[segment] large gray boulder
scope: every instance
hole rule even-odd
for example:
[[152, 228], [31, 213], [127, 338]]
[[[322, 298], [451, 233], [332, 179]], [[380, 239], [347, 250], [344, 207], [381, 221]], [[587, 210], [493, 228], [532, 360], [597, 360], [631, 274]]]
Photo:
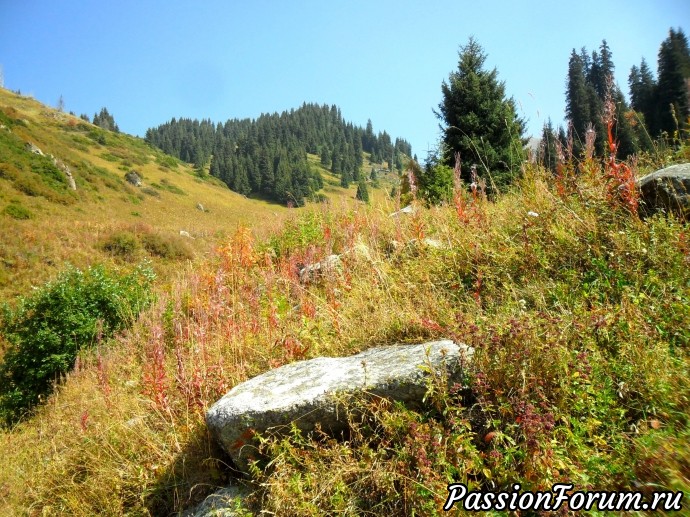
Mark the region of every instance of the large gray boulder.
[[668, 167], [642, 177], [637, 181], [641, 196], [640, 212], [644, 216], [651, 215], [659, 211], [672, 212], [683, 219], [690, 220], [690, 164], [686, 163]]
[[318, 425], [325, 431], [334, 433], [346, 427], [342, 406], [348, 395], [365, 392], [372, 395], [403, 402], [413, 406], [421, 405], [428, 389], [432, 372], [445, 374], [445, 378], [449, 384], [461, 381], [464, 367], [471, 358], [474, 349], [462, 344], [458, 345], [448, 339], [417, 345], [397, 345], [370, 349], [353, 356], [338, 358], [323, 357], [289, 364], [267, 372], [236, 386], [210, 408], [205, 417], [210, 430], [239, 470], [246, 472], [250, 461], [258, 457], [252, 443], [253, 432], [289, 432], [291, 422], [304, 432], [310, 432]]

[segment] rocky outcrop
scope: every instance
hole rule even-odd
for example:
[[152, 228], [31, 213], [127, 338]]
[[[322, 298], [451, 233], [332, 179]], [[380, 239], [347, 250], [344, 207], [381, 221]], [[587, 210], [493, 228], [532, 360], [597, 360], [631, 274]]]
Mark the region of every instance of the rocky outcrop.
[[247, 497], [248, 491], [242, 487], [236, 486], [230, 486], [219, 490], [210, 495], [200, 504], [195, 508], [183, 513], [183, 517], [244, 517], [249, 514], [242, 501]]
[[370, 349], [350, 357], [332, 358], [324, 357], [297, 362], [274, 369], [236, 386], [209, 409], [206, 415], [208, 428], [231, 458], [238, 469], [246, 473], [250, 461], [258, 457], [251, 440], [255, 432], [289, 432], [292, 422], [303, 432], [311, 432], [318, 425], [324, 431], [334, 433], [347, 427], [341, 405], [353, 394], [363, 393], [403, 402], [414, 407], [421, 405], [428, 388], [432, 372], [442, 373], [447, 383], [461, 382], [464, 370], [474, 351], [469, 347], [446, 340], [416, 345], [397, 345]]
[[64, 173], [66, 177], [69, 186], [71, 190], [76, 191], [77, 189], [75, 180], [68, 165], [58, 159], [52, 155], [50, 155], [54, 165]]
[[[76, 191], [77, 189], [75, 180], [70, 169], [68, 165], [61, 161], [51, 154], [47, 155], [51, 160], [54, 166], [64, 173], [68, 184], [71, 190]], [[28, 151], [34, 154], [41, 156], [47, 156], [38, 146], [31, 142], [26, 142], [25, 146]]]
[[142, 183], [142, 181], [140, 175], [135, 171], [133, 170], [126, 173], [125, 176], [126, 181], [132, 185], [137, 187], [141, 187]]
[[26, 147], [27, 150], [32, 153], [42, 156], [44, 156], [44, 154], [41, 149], [36, 146], [36, 145], [30, 142], [27, 142]]
[[648, 216], [660, 211], [671, 213], [690, 221], [690, 164], [686, 163], [665, 168], [640, 178], [637, 182], [641, 197], [640, 210], [641, 215]]

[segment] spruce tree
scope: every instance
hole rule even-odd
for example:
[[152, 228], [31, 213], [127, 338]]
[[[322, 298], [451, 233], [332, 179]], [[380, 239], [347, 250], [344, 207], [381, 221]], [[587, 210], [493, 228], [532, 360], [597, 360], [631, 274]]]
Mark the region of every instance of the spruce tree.
[[[629, 107], [621, 90], [617, 86], [612, 93], [615, 106], [615, 112], [614, 137], [617, 143], [617, 156], [620, 158], [626, 158], [636, 153], [640, 147], [638, 138], [629, 119], [631, 112]], [[604, 139], [602, 134], [602, 141]]]
[[320, 159], [321, 166], [328, 167], [331, 165], [331, 160], [328, 148], [325, 144], [321, 150]]
[[539, 153], [539, 160], [543, 167], [554, 173], [556, 172], [557, 160], [557, 152], [556, 141], [558, 137], [554, 129], [551, 119], [548, 119], [543, 128]]
[[657, 107], [659, 114], [659, 130], [664, 131], [669, 135], [673, 135], [676, 129], [684, 129], [687, 125], [687, 119], [690, 114], [688, 96], [688, 86], [686, 81], [690, 76], [690, 50], [686, 36], [681, 29], [676, 30], [670, 29], [668, 38], [661, 44], [658, 60], [658, 72]]
[[358, 186], [356, 194], [356, 199], [368, 203], [369, 201], [369, 194], [367, 184], [363, 178], [361, 178], [358, 183]]
[[266, 195], [271, 195], [274, 189], [275, 180], [272, 160], [270, 159], [269, 151], [265, 148], [261, 150], [260, 154], [258, 168], [259, 166], [259, 173], [261, 177], [261, 188], [260, 192]]
[[100, 112], [94, 115], [93, 120], [93, 124], [110, 131], [119, 132], [119, 129], [112, 116], [104, 106]]
[[[584, 47], [578, 54], [573, 48], [569, 63], [566, 96], [566, 115], [573, 132], [573, 153], [575, 157], [582, 157], [588, 131], [593, 130], [595, 135], [594, 151], [597, 156], [604, 156], [608, 153], [607, 132], [607, 121], [610, 116], [613, 122], [613, 134], [618, 144], [619, 157], [625, 157], [637, 152], [639, 139], [631, 126], [629, 108], [621, 91], [615, 84], [612, 54], [605, 39], [598, 50], [589, 55]], [[639, 81], [639, 69], [634, 69], [634, 82]]]
[[287, 158], [279, 159], [275, 171], [275, 185], [273, 195], [273, 197], [283, 204], [292, 201], [291, 192], [291, 179], [287, 164]]
[[416, 161], [409, 160], [407, 167], [409, 172], [405, 176], [405, 180], [403, 183], [404, 191], [410, 190], [409, 176], [410, 174], [416, 179], [417, 196], [423, 199], [429, 204], [438, 204], [450, 201], [453, 195], [454, 181], [454, 170], [450, 167], [440, 162], [436, 153], [429, 153], [423, 169]]
[[349, 188], [352, 177], [349, 171], [347, 171], [343, 170], [341, 174], [341, 183], [340, 183], [342, 188]]
[[632, 108], [642, 120], [651, 136], [658, 134], [658, 119], [655, 101], [657, 85], [652, 73], [645, 59], [642, 57], [640, 67], [634, 66], [631, 69], [628, 80], [631, 103]]
[[599, 52], [593, 51], [587, 79], [594, 89], [598, 97], [602, 100], [606, 95], [609, 78], [613, 77], [615, 69], [612, 58], [612, 54], [605, 39], [600, 46]]
[[579, 156], [584, 145], [585, 136], [587, 127], [593, 121], [591, 93], [587, 83], [587, 64], [589, 60], [583, 56], [584, 52], [578, 54], [573, 48], [569, 62], [566, 95], [566, 117], [572, 125], [574, 132], [574, 155]]
[[485, 171], [490, 173], [497, 186], [506, 185], [519, 172], [523, 156], [525, 122], [517, 116], [514, 100], [505, 98], [505, 85], [497, 79], [498, 70], [484, 70], [486, 55], [477, 41], [470, 37], [468, 44], [460, 48], [457, 71], [450, 72], [448, 81], [442, 81], [443, 99], [436, 114], [442, 122], [443, 163], [453, 168], [456, 154], [460, 153], [463, 174], [468, 181], [470, 166], [474, 163], [482, 164]]

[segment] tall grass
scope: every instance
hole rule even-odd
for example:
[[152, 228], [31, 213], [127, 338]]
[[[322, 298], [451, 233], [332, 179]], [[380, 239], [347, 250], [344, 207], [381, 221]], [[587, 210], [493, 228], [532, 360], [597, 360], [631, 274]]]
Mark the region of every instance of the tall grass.
[[[592, 162], [579, 172], [565, 161], [555, 178], [537, 166], [527, 166], [514, 191], [493, 202], [457, 188], [453, 205], [416, 210], [410, 217], [388, 217], [393, 207], [317, 207], [298, 214], [273, 236], [258, 242], [247, 228], [239, 227], [206, 263], [186, 272], [115, 346], [82, 354], [71, 377], [34, 418], [21, 423], [0, 438], [0, 495], [9, 511], [52, 514], [163, 515], [187, 509], [215, 488], [231, 482], [245, 483], [253, 493], [246, 505], [281, 515], [441, 515], [448, 482], [465, 482], [470, 488], [501, 489], [520, 482], [524, 489], [549, 489], [554, 482], [572, 482], [582, 489], [690, 489], [689, 425], [690, 403], [690, 249], [687, 224], [657, 216], [643, 222], [611, 191], [608, 170]], [[272, 367], [321, 355], [346, 355], [377, 345], [419, 341], [447, 337], [472, 345], [476, 352], [468, 386], [430, 387], [427, 410], [417, 412], [387, 401], [353, 401], [348, 437], [343, 441], [324, 435], [262, 436], [258, 444], [266, 455], [249, 480], [239, 480], [209, 438], [202, 420], [207, 407], [234, 385]], [[340, 252], [342, 264], [307, 285], [299, 281], [299, 268]], [[424, 236], [439, 240], [443, 247], [424, 246]]]

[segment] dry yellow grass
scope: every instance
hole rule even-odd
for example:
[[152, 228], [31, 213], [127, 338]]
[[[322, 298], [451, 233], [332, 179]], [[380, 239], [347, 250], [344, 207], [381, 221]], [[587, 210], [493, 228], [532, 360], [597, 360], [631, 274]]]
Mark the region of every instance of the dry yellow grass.
[[[342, 201], [295, 211], [278, 234], [263, 242], [245, 228], [231, 231], [211, 259], [181, 272], [130, 332], [99, 350], [82, 354], [78, 369], [35, 416], [0, 435], [0, 512], [11, 514], [128, 515], [170, 515], [190, 507], [205, 494], [234, 480], [204, 429], [203, 411], [233, 385], [279, 364], [320, 355], [345, 355], [376, 345], [449, 337], [475, 345], [477, 366], [472, 412], [457, 396], [436, 391], [429, 400], [445, 410], [418, 414], [385, 406], [377, 407], [346, 444], [294, 438], [265, 446], [273, 464], [256, 476], [254, 505], [281, 515], [400, 514], [438, 515], [449, 478], [478, 487], [507, 486], [516, 481], [533, 490], [568, 481], [609, 490], [639, 481], [685, 490], [687, 383], [687, 248], [682, 225], [658, 218], [646, 224], [609, 207], [603, 183], [583, 177], [575, 195], [561, 199], [548, 184], [548, 177], [534, 174], [522, 181], [518, 191], [494, 203], [469, 203], [461, 219], [455, 207], [421, 209], [406, 218], [389, 218], [390, 209]], [[298, 282], [298, 265], [345, 249], [344, 270], [311, 285]], [[434, 238], [448, 247], [418, 246], [423, 237]], [[488, 426], [497, 433], [489, 445], [483, 440]], [[619, 382], [634, 395], [620, 397]], [[639, 304], [642, 290], [650, 298]], [[649, 309], [667, 304], [667, 311]]]
[[[142, 221], [158, 232], [186, 230], [194, 235], [199, 259], [193, 264], [165, 261], [168, 281], [156, 288], [157, 300], [128, 332], [94, 350], [82, 352], [76, 370], [36, 414], [8, 430], [0, 431], [0, 515], [171, 515], [189, 508], [214, 489], [236, 481], [204, 429], [204, 410], [235, 384], [283, 363], [323, 355], [344, 355], [377, 345], [448, 337], [475, 346], [474, 365], [467, 382], [472, 394], [430, 386], [429, 407], [420, 413], [384, 404], [360, 408], [348, 442], [292, 437], [263, 443], [271, 467], [255, 472], [251, 506], [281, 515], [440, 515], [448, 481], [464, 482], [473, 489], [509, 489], [518, 481], [525, 490], [548, 490], [554, 482], [571, 482], [586, 490], [645, 489], [688, 490], [688, 436], [690, 292], [688, 227], [672, 219], [640, 220], [612, 201], [604, 174], [598, 169], [578, 176], [570, 192], [559, 192], [546, 172], [530, 168], [514, 190], [493, 203], [456, 191], [455, 205], [422, 209], [404, 217], [388, 216], [396, 207], [384, 189], [374, 190], [372, 206], [354, 201], [354, 186], [340, 197], [336, 178], [324, 172], [328, 202], [294, 211], [257, 203], [197, 180], [189, 168], [159, 169], [157, 153], [128, 140], [132, 157], [149, 156], [140, 167], [146, 181], [168, 182], [188, 193], [186, 197], [161, 188], [160, 199], [108, 188], [109, 175], [94, 177], [98, 188], [71, 204], [58, 206], [34, 197], [25, 201], [38, 218], [11, 222], [17, 234], [9, 249], [88, 261], [98, 257], [97, 239], [114, 231], [144, 232]], [[343, 269], [307, 285], [299, 280], [299, 266], [344, 251]], [[122, 173], [105, 154], [121, 152], [120, 136], [106, 149], [96, 149], [97, 162], [113, 174]], [[49, 148], [66, 135], [57, 130], [36, 143]], [[41, 110], [23, 98], [29, 117], [43, 117]], [[30, 261], [26, 266], [27, 284], [40, 268]], [[261, 220], [261, 231], [238, 224]], [[424, 246], [424, 237], [440, 241], [440, 246]], [[196, 211], [199, 200], [212, 212]]]

